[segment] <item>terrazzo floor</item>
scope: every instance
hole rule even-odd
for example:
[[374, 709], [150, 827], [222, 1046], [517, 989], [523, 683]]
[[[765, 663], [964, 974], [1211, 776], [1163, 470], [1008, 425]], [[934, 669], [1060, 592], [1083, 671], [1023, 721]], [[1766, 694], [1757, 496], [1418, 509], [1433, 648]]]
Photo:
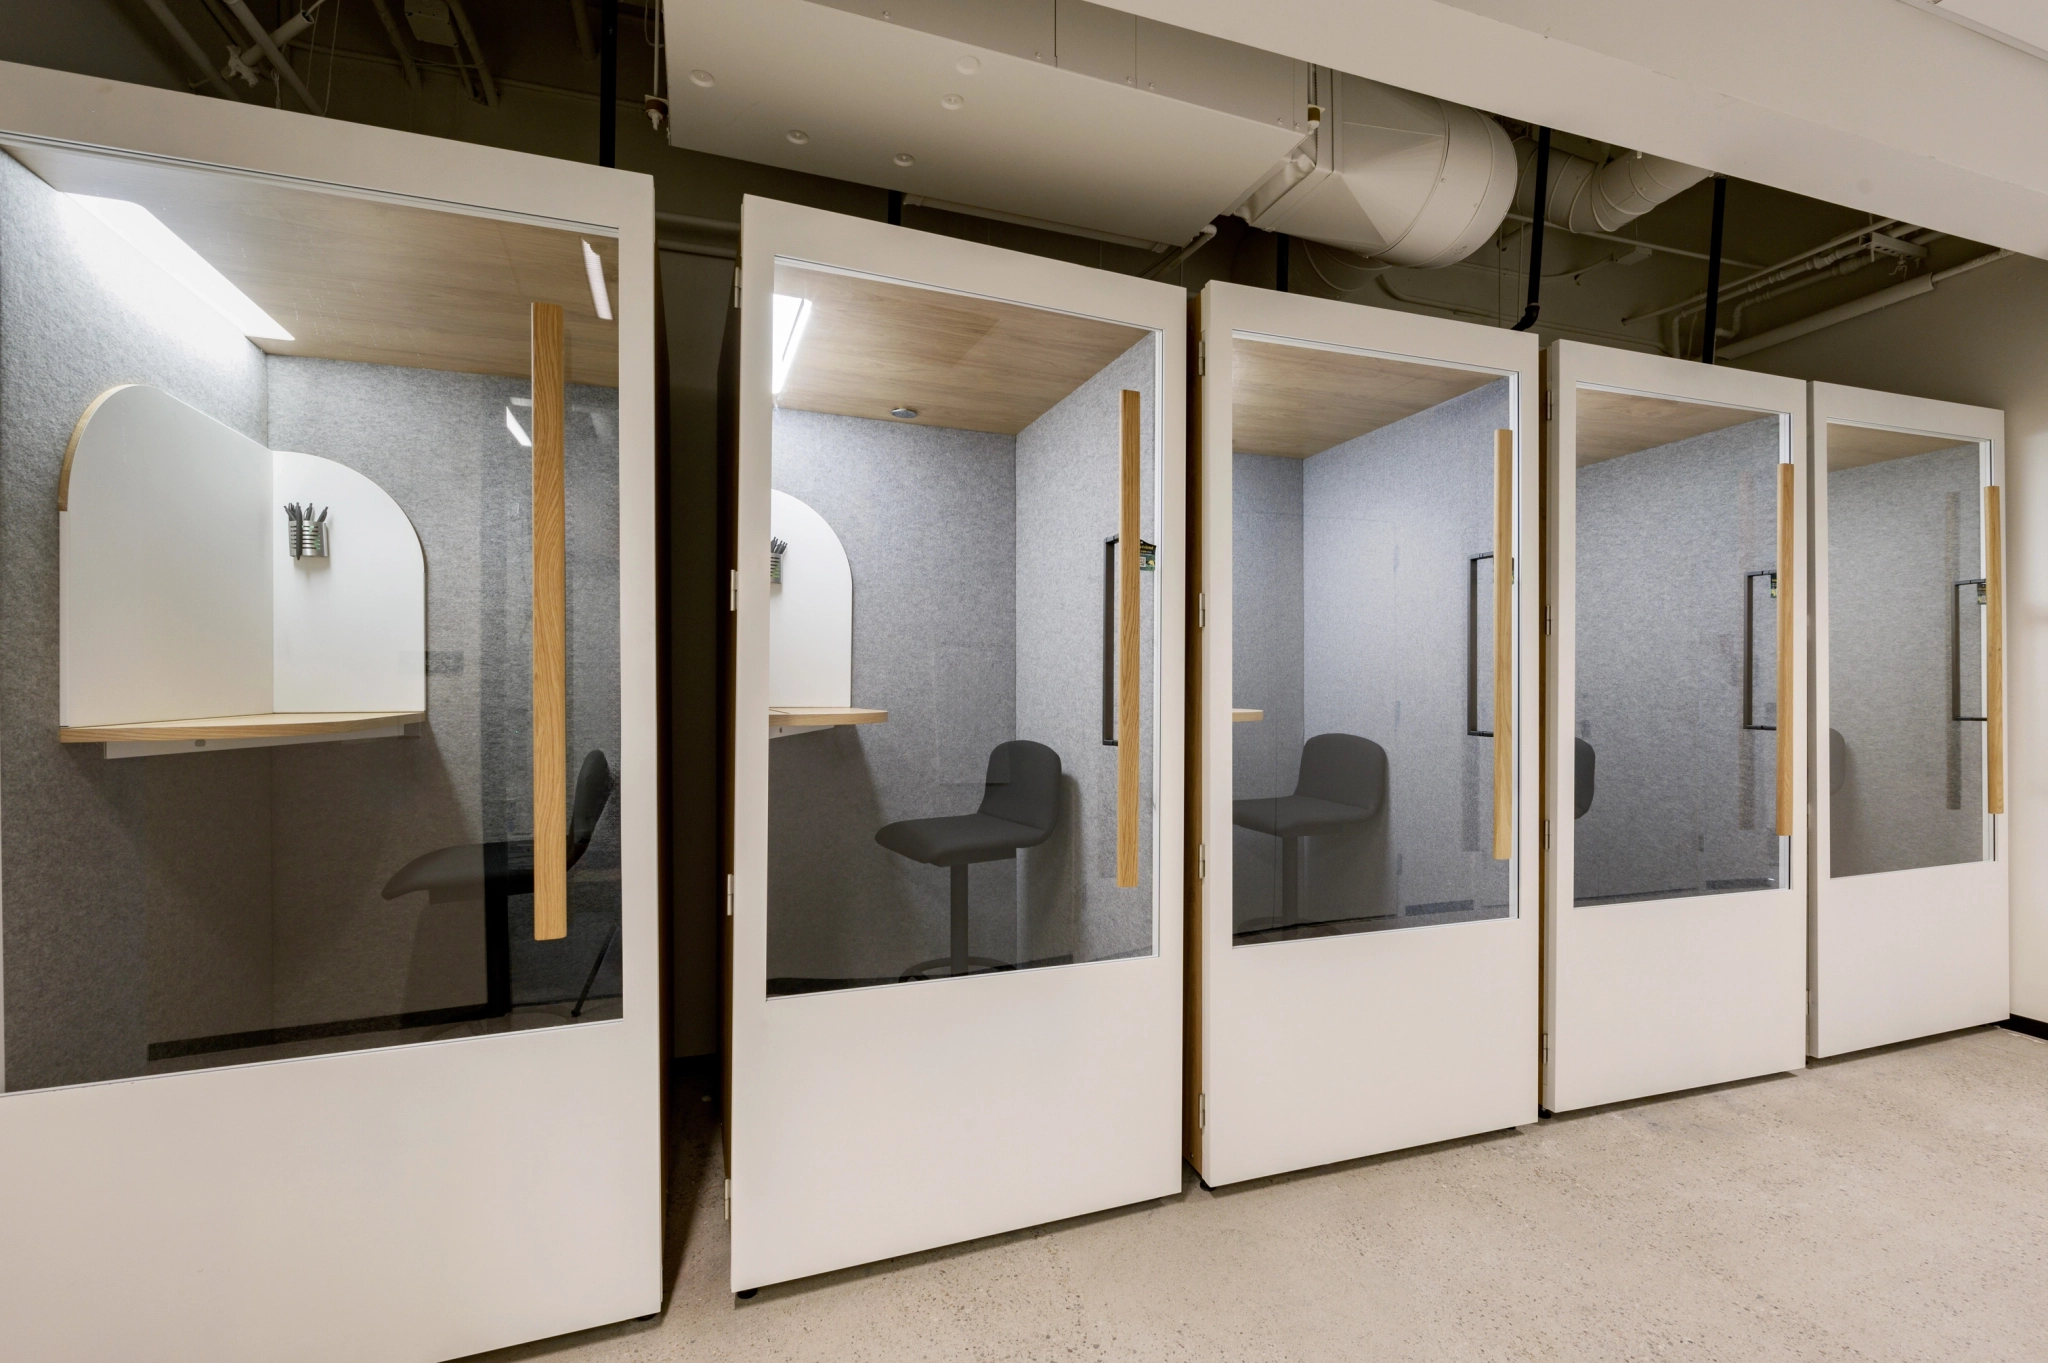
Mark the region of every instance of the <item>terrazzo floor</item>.
[[713, 1105], [684, 1090], [674, 1096], [689, 1110], [677, 1151], [672, 1298], [663, 1316], [479, 1356], [479, 1360], [638, 1363], [660, 1360], [1572, 1360], [2048, 1360], [2048, 1041], [1986, 1028], [1813, 1065], [1802, 1073], [1557, 1117], [1535, 1126], [1208, 1192], [1190, 1177], [1178, 1197], [771, 1288], [744, 1302], [729, 1293]]

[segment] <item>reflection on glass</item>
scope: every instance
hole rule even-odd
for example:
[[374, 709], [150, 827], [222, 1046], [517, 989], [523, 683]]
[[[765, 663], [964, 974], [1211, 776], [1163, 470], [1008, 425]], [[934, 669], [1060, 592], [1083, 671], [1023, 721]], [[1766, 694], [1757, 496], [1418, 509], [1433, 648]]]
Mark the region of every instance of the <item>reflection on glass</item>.
[[1979, 444], [1833, 424], [1829, 427], [1828, 522], [1831, 871], [1838, 877], [1983, 860], [1985, 855], [1984, 594], [1981, 536], [1982, 456]]
[[[1158, 337], [1142, 329], [898, 283], [778, 264], [776, 295], [806, 302], [774, 413], [769, 605], [768, 994], [773, 995], [916, 982], [1150, 954], [1154, 950], [1153, 777], [1155, 743]], [[1126, 556], [1125, 525], [1139, 530]]]
[[1232, 489], [1234, 936], [1238, 945], [1504, 917], [1510, 913], [1509, 862], [1493, 860], [1494, 434], [1512, 424], [1511, 380], [1489, 374], [1239, 337], [1235, 345]]
[[[0, 491], [25, 513], [0, 526], [10, 684], [0, 704], [6, 1087], [15, 1090], [621, 1016], [617, 329], [597, 316], [578, 234], [241, 178], [229, 190], [206, 172], [27, 146], [0, 157], [0, 251], [13, 300], [0, 354], [10, 375], [35, 355], [38, 378], [9, 387], [16, 420], [0, 436]], [[567, 936], [536, 942], [533, 928], [531, 303], [560, 304], [569, 334], [564, 435], [568, 844], [540, 853], [569, 861]], [[65, 534], [76, 544], [137, 509], [153, 545], [186, 535], [192, 555], [104, 555], [178, 625], [123, 638], [117, 667], [79, 614], [85, 560], [59, 559], [55, 508], [69, 433], [97, 395], [125, 382], [191, 418], [183, 446], [160, 423], [83, 442], [70, 476]], [[276, 325], [254, 329], [194, 293], [157, 259], [67, 200], [73, 188], [138, 204]], [[89, 490], [91, 463], [149, 473], [186, 458], [215, 471], [187, 505], [131, 508]], [[249, 716], [284, 728], [258, 737], [122, 743], [58, 732], [68, 726]], [[311, 714], [395, 714], [398, 719], [350, 732], [307, 730]], [[118, 694], [127, 713], [70, 718], [93, 697]], [[352, 617], [335, 606], [364, 591], [397, 593]], [[295, 541], [286, 505], [317, 505]], [[204, 560], [218, 590], [187, 592]]]
[[1775, 811], [1777, 636], [1777, 470], [1783, 442], [1780, 417], [1667, 399], [1583, 389], [1578, 394], [1576, 582], [1575, 902], [1586, 905], [1771, 889], [1783, 883]]

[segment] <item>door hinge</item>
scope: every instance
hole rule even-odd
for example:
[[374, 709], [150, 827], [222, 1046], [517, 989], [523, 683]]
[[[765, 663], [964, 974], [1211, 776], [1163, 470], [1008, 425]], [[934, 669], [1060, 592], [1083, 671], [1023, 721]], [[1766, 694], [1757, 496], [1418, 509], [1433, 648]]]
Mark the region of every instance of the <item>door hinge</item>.
[[732, 1199], [731, 1181], [728, 1177], [724, 1182], [724, 1218], [728, 1223], [731, 1219]]
[[741, 308], [742, 290], [740, 261], [735, 257], [733, 281], [733, 307], [736, 311]]
[[1540, 1062], [1545, 1064], [1549, 1063], [1550, 1047], [1548, 1033], [1540, 1033]]
[[739, 579], [737, 569], [730, 570], [729, 583], [729, 611], [736, 612], [737, 608]]
[[1543, 613], [1543, 633], [1547, 638], [1552, 634], [1553, 622], [1552, 608], [1545, 606]]
[[1541, 823], [1542, 846], [1545, 850], [1549, 850], [1551, 846], [1551, 823], [1550, 819], [1543, 819]]
[[731, 917], [734, 911], [735, 892], [733, 875], [729, 873], [726, 877], [726, 883], [725, 906], [726, 916]]
[[1206, 628], [1206, 608], [1205, 593], [1197, 593], [1197, 625], [1198, 629]]
[[1197, 1121], [1198, 1129], [1206, 1129], [1206, 1094], [1198, 1094], [1198, 1106]]
[[1205, 844], [1198, 843], [1197, 852], [1197, 880], [1206, 880], [1206, 853]]
[[1555, 420], [1555, 390], [1545, 389], [1543, 393], [1542, 413], [1544, 420]]
[[1206, 375], [1206, 341], [1198, 341], [1197, 370], [1198, 377]]

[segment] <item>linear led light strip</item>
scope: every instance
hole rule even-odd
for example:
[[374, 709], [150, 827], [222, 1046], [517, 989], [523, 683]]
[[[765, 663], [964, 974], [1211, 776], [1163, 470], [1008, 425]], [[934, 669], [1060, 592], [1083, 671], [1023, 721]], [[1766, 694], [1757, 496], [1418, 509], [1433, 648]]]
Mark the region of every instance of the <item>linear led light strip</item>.
[[293, 336], [266, 312], [150, 212], [135, 202], [72, 193], [69, 197], [163, 271], [215, 309], [250, 339], [293, 340]]

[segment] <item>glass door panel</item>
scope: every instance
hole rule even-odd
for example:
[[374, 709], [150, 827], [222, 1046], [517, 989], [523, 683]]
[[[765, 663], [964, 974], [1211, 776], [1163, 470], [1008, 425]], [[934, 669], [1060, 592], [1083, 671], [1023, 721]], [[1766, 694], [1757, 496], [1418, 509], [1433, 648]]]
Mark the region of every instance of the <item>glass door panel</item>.
[[1832, 875], [1843, 877], [1985, 860], [1985, 618], [1987, 605], [1982, 528], [1985, 452], [1980, 442], [1829, 423], [1827, 449], [1830, 842]]
[[1148, 955], [1156, 950], [1153, 876], [1159, 471], [1156, 428], [1159, 338], [1141, 328], [781, 260], [776, 268], [772, 501], [769, 561], [768, 993], [770, 997], [945, 979]]

